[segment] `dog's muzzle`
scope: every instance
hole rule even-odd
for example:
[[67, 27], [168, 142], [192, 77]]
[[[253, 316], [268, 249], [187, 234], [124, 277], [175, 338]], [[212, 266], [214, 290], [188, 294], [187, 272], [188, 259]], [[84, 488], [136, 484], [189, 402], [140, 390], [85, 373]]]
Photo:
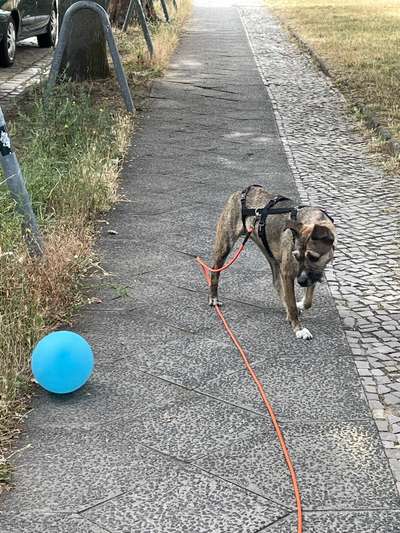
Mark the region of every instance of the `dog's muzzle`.
[[323, 276], [319, 273], [302, 271], [297, 277], [298, 284], [302, 287], [310, 287], [314, 285], [318, 282], [321, 282]]

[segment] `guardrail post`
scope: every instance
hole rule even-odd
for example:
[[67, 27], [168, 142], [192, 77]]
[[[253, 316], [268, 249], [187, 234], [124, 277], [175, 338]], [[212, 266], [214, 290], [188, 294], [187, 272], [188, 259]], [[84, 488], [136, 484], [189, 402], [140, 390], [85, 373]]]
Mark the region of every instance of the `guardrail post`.
[[80, 0], [70, 6], [65, 13], [59, 36], [58, 43], [54, 51], [53, 59], [49, 75], [47, 87], [49, 93], [53, 90], [60, 68], [63, 55], [67, 44], [68, 36], [68, 31], [72, 21], [72, 17], [75, 12], [84, 9], [95, 11], [100, 18], [105, 36], [112, 58], [117, 78], [126, 107], [129, 112], [135, 112], [135, 109], [128, 83], [113, 35], [111, 26], [108, 15], [103, 7], [91, 1], [85, 0]]
[[166, 22], [169, 22], [170, 20], [167, 6], [166, 1], [167, 0], [161, 0], [161, 3], [165, 18]]
[[43, 246], [42, 239], [32, 207], [30, 197], [25, 185], [25, 182], [17, 159], [11, 145], [11, 141], [7, 131], [4, 116], [0, 106], [0, 159], [6, 183], [15, 202], [17, 211], [22, 215], [24, 220], [22, 229], [24, 237], [27, 243], [30, 255], [35, 256], [43, 256]]
[[128, 27], [132, 20], [134, 13], [135, 9], [137, 12], [137, 6], [135, 1], [134, 0], [130, 0], [130, 1], [126, 15], [124, 21], [122, 28], [122, 31], [125, 32], [127, 31]]
[[130, 0], [130, 3], [128, 9], [123, 26], [122, 31], [127, 31], [128, 26], [133, 16], [135, 9], [145, 38], [148, 49], [151, 57], [153, 57], [154, 53], [154, 48], [150, 31], [149, 30], [145, 16], [142, 5], [140, 0]]

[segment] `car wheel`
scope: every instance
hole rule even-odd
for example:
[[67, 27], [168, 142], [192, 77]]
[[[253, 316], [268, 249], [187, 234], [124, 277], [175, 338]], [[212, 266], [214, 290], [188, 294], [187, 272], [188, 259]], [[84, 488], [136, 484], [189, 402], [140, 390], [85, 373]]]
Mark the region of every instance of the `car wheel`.
[[0, 66], [7, 67], [11, 66], [14, 62], [16, 49], [16, 26], [13, 18], [10, 18], [7, 24], [6, 32], [2, 39], [0, 43]]
[[45, 33], [37, 36], [38, 43], [39, 47], [46, 48], [52, 47], [56, 45], [58, 34], [58, 17], [57, 12], [55, 7], [53, 6], [51, 13], [49, 22], [46, 29]]

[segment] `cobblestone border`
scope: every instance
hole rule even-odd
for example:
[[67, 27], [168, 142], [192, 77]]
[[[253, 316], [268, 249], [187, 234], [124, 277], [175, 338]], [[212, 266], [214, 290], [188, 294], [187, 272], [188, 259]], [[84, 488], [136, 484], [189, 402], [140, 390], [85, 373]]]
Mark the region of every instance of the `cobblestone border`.
[[[377, 117], [370, 111], [366, 105], [361, 102], [349, 102], [360, 114], [365, 126], [374, 132], [380, 140], [384, 141], [389, 149], [390, 155], [395, 157], [400, 155], [400, 144], [396, 138], [392, 134], [390, 130], [381, 125], [381, 124]], [[280, 19], [279, 20], [286, 30], [294, 39], [304, 51], [309, 54], [315, 64], [325, 75], [333, 80], [334, 78], [325, 62], [309, 44], [305, 42], [291, 26]]]
[[260, 74], [272, 103], [279, 132], [302, 202], [325, 206], [333, 212], [337, 222], [339, 246], [334, 264], [326, 272], [327, 281], [341, 319], [369, 405], [389, 461], [400, 495], [400, 321], [398, 268], [400, 261], [399, 226], [398, 207], [400, 203], [398, 188], [398, 177], [384, 175], [382, 170], [376, 167], [364, 140], [357, 131], [357, 126], [346, 113], [345, 99], [328, 78], [316, 68], [310, 57], [304, 54], [290, 41], [277, 20], [265, 7], [255, 6], [251, 8], [240, 7], [239, 12]]
[[10, 69], [5, 69], [0, 72], [0, 102], [3, 108], [13, 103], [13, 99], [22, 95], [27, 88], [35, 83], [39, 82], [41, 78], [47, 75], [51, 60], [52, 52], [44, 52], [39, 49], [26, 51], [22, 49], [19, 54], [25, 53], [28, 56], [23, 58], [21, 65]]

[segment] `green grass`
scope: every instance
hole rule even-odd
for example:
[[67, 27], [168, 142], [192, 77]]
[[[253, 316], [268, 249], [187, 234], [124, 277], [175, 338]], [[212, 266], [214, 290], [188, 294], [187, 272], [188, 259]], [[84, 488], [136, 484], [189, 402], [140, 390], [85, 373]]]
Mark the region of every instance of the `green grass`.
[[274, 12], [308, 44], [309, 44], [326, 63], [336, 83], [350, 103], [363, 103], [395, 136], [400, 139], [400, 85], [399, 81], [400, 19], [400, 0], [266, 0], [267, 5], [273, 8]]
[[[46, 254], [42, 260], [29, 258], [21, 233], [21, 221], [15, 212], [15, 206], [3, 182], [0, 186], [0, 470], [0, 491], [7, 486], [11, 475], [6, 461], [11, 442], [18, 435], [24, 414], [29, 407], [32, 390], [32, 381], [29, 364], [32, 347], [47, 332], [69, 321], [72, 315], [86, 299], [81, 280], [93, 263], [94, 222], [98, 214], [108, 210], [116, 200], [119, 171], [133, 128], [132, 118], [123, 109], [121, 96], [114, 80], [79, 85], [68, 83], [60, 85], [45, 106], [41, 86], [30, 91], [21, 102], [19, 112], [7, 116], [9, 129], [45, 241]], [[140, 30], [133, 25], [126, 35], [116, 31], [121, 54], [130, 83], [135, 94], [149, 80], [162, 73], [177, 42], [180, 31], [190, 9], [190, 0], [182, 0], [179, 14], [170, 25], [160, 24], [152, 25], [156, 54], [153, 60], [149, 57]]]

